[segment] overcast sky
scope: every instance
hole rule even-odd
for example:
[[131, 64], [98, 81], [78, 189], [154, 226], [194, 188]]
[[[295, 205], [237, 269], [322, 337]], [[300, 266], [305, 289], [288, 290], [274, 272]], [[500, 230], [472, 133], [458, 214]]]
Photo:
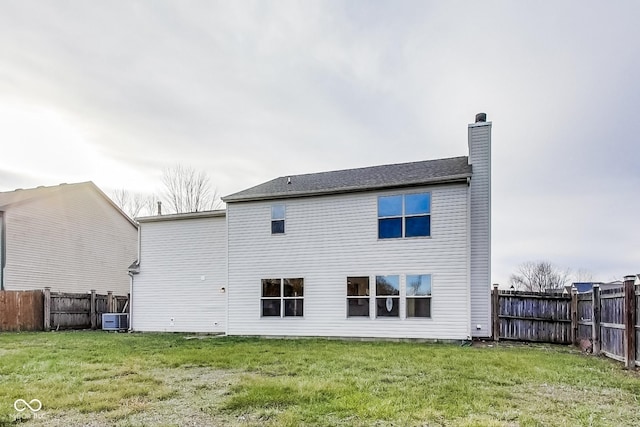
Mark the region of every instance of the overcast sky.
[[548, 260], [563, 268], [590, 270], [596, 280], [609, 281], [640, 270], [640, 145], [638, 135], [640, 116], [640, 1], [455, 2], [399, 1], [226, 1], [0, 1], [0, 191], [92, 180], [108, 194], [119, 187], [141, 192], [159, 191], [162, 169], [178, 162], [208, 172], [221, 195], [229, 194], [279, 176], [374, 165], [467, 155], [467, 126], [481, 110], [493, 124], [493, 281], [506, 285], [510, 273], [523, 261]]

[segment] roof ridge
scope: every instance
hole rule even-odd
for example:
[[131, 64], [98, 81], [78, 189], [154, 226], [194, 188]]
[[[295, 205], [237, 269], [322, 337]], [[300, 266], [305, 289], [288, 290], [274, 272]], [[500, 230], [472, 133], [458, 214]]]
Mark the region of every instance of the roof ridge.
[[92, 183], [92, 181], [81, 181], [83, 182], [69, 183], [61, 183], [56, 185], [52, 185], [46, 186], [42, 185], [34, 187], [24, 188], [16, 188], [12, 190], [0, 191], [0, 195], [21, 192], [27, 192], [37, 190], [48, 190], [52, 189], [61, 188], [65, 186], [72, 186], [83, 185]]
[[387, 164], [367, 166], [352, 168], [339, 169], [326, 171], [306, 173], [302, 174], [289, 174], [277, 177], [273, 179], [278, 179], [290, 177], [299, 177], [315, 175], [322, 174], [326, 174], [350, 171], [355, 171], [369, 169], [390, 167], [424, 163], [433, 162], [452, 160], [460, 159], [464, 158], [468, 158], [468, 156], [454, 156], [456, 157], [451, 157], [425, 160], [408, 162], [389, 163]]

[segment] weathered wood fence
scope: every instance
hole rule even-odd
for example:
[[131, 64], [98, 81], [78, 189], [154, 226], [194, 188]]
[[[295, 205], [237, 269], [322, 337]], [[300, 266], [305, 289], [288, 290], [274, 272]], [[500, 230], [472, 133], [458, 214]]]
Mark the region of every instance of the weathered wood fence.
[[599, 285], [594, 285], [592, 292], [579, 294], [574, 291], [571, 295], [509, 291], [498, 290], [496, 285], [492, 292], [493, 340], [511, 340], [579, 345], [582, 340], [589, 340], [594, 354], [600, 354], [624, 362], [628, 368], [640, 365], [640, 285], [634, 285], [635, 276], [626, 276], [623, 287], [600, 291]]
[[115, 313], [128, 312], [129, 302], [129, 297], [116, 295], [109, 291], [106, 295], [97, 294], [94, 290], [87, 294], [77, 293], [51, 293], [49, 287], [44, 290], [24, 291], [0, 291], [0, 331], [27, 331], [71, 329], [97, 329], [101, 328], [102, 313]]
[[107, 295], [101, 295], [92, 290], [90, 294], [72, 293], [51, 293], [49, 288], [45, 288], [44, 295], [44, 330], [57, 329], [96, 329], [101, 327], [102, 313], [114, 313], [128, 312], [128, 296], [115, 296], [110, 290]]
[[34, 291], [0, 291], [0, 331], [25, 331], [42, 330], [43, 326], [43, 293], [39, 290]]

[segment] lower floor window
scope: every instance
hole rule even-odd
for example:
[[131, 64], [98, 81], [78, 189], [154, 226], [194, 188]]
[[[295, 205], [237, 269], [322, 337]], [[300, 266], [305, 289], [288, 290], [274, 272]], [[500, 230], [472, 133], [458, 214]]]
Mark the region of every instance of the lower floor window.
[[370, 309], [370, 300], [369, 277], [347, 277], [347, 317], [369, 317]]
[[373, 317], [378, 318], [387, 317], [404, 318], [431, 318], [431, 274], [408, 275], [381, 275], [375, 276], [375, 288], [372, 288], [370, 293], [369, 277], [347, 277], [347, 317], [371, 317], [371, 310], [373, 310]]
[[376, 276], [376, 317], [399, 317], [400, 289], [400, 279], [398, 275], [391, 275], [387, 276]]
[[431, 275], [407, 275], [406, 282], [406, 317], [420, 317], [431, 318]]
[[262, 279], [261, 284], [261, 313], [262, 317], [299, 317], [303, 316], [304, 310], [304, 279], [300, 278], [287, 278], [279, 279]]

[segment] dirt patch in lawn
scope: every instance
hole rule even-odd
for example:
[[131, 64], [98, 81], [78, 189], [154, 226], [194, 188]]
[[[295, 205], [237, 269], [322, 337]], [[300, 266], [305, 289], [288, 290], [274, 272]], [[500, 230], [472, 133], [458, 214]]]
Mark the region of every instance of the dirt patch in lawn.
[[113, 411], [92, 413], [81, 413], [76, 410], [51, 412], [44, 409], [21, 425], [54, 427], [81, 426], [93, 427], [112, 426], [147, 426], [151, 425], [174, 426], [228, 426], [243, 422], [219, 410], [229, 390], [239, 380], [239, 373], [204, 367], [180, 367], [169, 369], [156, 369], [150, 372], [161, 381], [167, 390], [162, 399], [150, 401], [143, 396], [133, 396], [124, 400], [119, 408]]

